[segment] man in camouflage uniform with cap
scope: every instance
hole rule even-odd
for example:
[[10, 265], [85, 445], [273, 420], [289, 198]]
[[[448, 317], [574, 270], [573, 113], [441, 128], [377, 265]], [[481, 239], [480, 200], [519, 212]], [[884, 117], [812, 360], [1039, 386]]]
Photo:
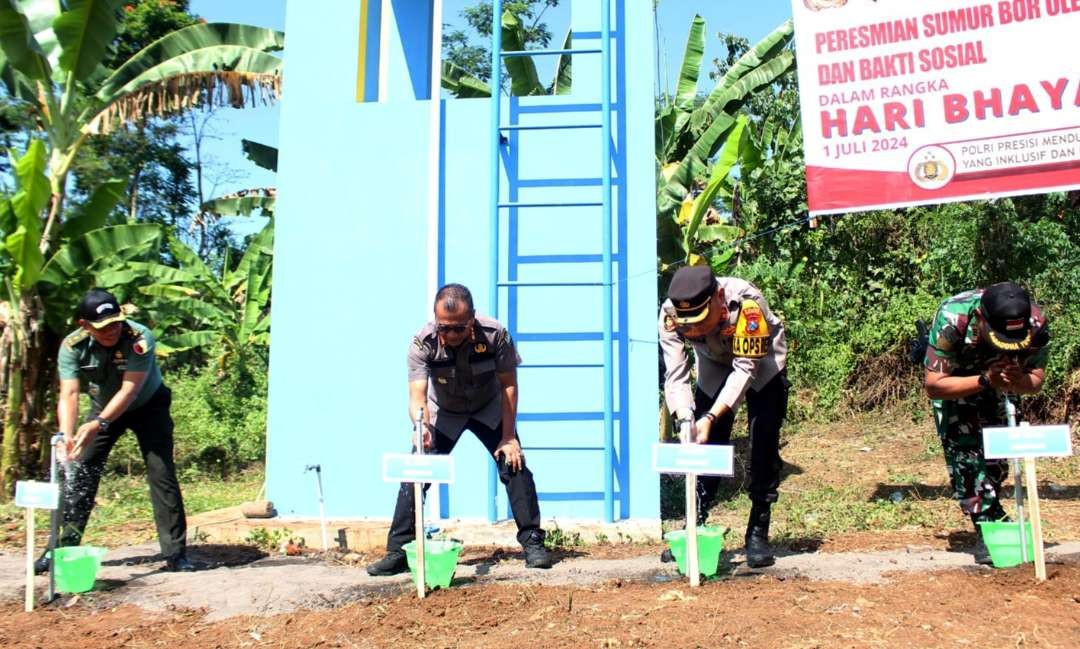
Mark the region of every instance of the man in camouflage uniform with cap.
[[[736, 410], [745, 398], [747, 404], [751, 452], [749, 492], [752, 505], [745, 537], [748, 566], [761, 568], [775, 562], [768, 540], [772, 504], [777, 500], [782, 464], [779, 454], [779, 431], [786, 415], [789, 385], [786, 376], [786, 342], [783, 324], [770, 309], [762, 293], [750, 283], [736, 277], [715, 277], [707, 266], [680, 267], [669, 284], [668, 297], [660, 309], [659, 340], [666, 370], [664, 388], [667, 407], [678, 422], [689, 421], [695, 443], [729, 444]], [[702, 523], [720, 485], [720, 477], [702, 476], [698, 479], [700, 503], [699, 514]], [[696, 387], [691, 385], [691, 362], [686, 348], [688, 342], [696, 361]]]
[[937, 431], [941, 441], [954, 495], [964, 513], [968, 514], [975, 525], [977, 540], [974, 554], [977, 562], [989, 563], [989, 556], [979, 530], [978, 522], [1008, 519], [999, 499], [1001, 485], [1009, 472], [1006, 460], [985, 460], [982, 444], [982, 427], [1007, 424], [1003, 399], [1005, 394], [1032, 394], [1041, 390], [1050, 338], [1047, 324], [1040, 308], [1033, 302], [1025, 289], [1011, 282], [1003, 282], [984, 289], [971, 290], [946, 299], [940, 306], [930, 330], [925, 358], [925, 390], [932, 401]]
[[[449, 454], [465, 429], [469, 429], [492, 454], [497, 463], [500, 480], [506, 489], [518, 531], [517, 537], [525, 551], [526, 566], [532, 568], [551, 568], [552, 561], [545, 547], [537, 494], [532, 474], [526, 464], [516, 429], [518, 395], [516, 373], [520, 360], [510, 335], [497, 320], [476, 315], [470, 291], [460, 284], [448, 284], [437, 292], [434, 304], [435, 320], [428, 323], [414, 337], [408, 353], [409, 414], [411, 420], [422, 407], [425, 421], [424, 449], [437, 454]], [[387, 540], [387, 555], [367, 568], [369, 575], [380, 576], [398, 574], [408, 569], [402, 545], [415, 538], [414, 496], [411, 483], [402, 483]]]
[[[126, 429], [135, 433], [146, 467], [152, 507], [165, 569], [171, 571], [193, 571], [194, 567], [186, 557], [186, 517], [173, 457], [173, 421], [170, 414], [171, 392], [165, 384], [155, 358], [153, 333], [147, 327], [126, 318], [114, 296], [102, 289], [92, 289], [80, 301], [75, 314], [80, 328], [64, 338], [58, 354], [59, 376], [58, 423], [64, 439], [60, 447], [61, 460], [71, 460], [67, 466], [59, 546], [79, 545], [89, 518], [110, 451]], [[88, 394], [92, 403], [89, 418], [78, 426], [79, 392]], [[48, 559], [41, 557], [34, 566], [39, 573], [48, 569]]]

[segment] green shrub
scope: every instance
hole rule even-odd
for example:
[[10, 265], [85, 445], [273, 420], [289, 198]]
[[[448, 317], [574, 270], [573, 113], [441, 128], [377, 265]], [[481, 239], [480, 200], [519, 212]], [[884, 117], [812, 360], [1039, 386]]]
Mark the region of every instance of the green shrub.
[[751, 237], [742, 245], [735, 266], [726, 272], [747, 279], [762, 289], [774, 311], [784, 320], [789, 339], [789, 371], [802, 402], [809, 400], [809, 411], [828, 416], [838, 407], [875, 407], [895, 399], [921, 398], [921, 368], [905, 360], [917, 319], [931, 320], [941, 300], [965, 290], [1009, 279], [1026, 285], [1047, 314], [1053, 335], [1044, 394], [1033, 402], [1037, 416], [1064, 417], [1066, 403], [1080, 402], [1080, 396], [1068, 392], [1080, 384], [1080, 316], [1068, 308], [1080, 303], [1080, 211], [1075, 200], [1062, 193], [991, 201], [980, 201], [823, 217], [820, 226], [776, 229], [781, 224], [774, 214], [790, 214], [801, 205], [801, 193], [782, 198], [776, 192], [776, 178], [760, 178], [757, 184], [748, 183], [740, 223], [749, 233], [768, 232], [765, 236]]
[[[265, 358], [252, 355], [238, 360], [223, 369], [213, 363], [194, 369], [165, 369], [165, 381], [172, 391], [173, 400], [171, 413], [175, 423], [174, 444], [174, 457], [179, 470], [189, 475], [204, 473], [222, 477], [234, 471], [264, 459], [267, 404], [267, 368]], [[110, 455], [110, 469], [122, 472], [143, 472], [143, 464], [134, 435], [126, 434]]]

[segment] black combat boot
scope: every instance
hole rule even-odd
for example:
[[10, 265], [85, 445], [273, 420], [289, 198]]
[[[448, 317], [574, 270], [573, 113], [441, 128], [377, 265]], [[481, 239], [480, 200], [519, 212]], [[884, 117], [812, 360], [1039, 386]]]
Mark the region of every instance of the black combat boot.
[[49, 555], [49, 551], [47, 551], [34, 561], [34, 574], [39, 575], [47, 573], [50, 569], [51, 565], [51, 559]]
[[403, 551], [398, 550], [389, 552], [380, 560], [367, 566], [366, 570], [370, 576], [389, 576], [399, 574], [408, 571], [408, 566], [406, 556]]
[[763, 502], [754, 502], [752, 506], [745, 538], [747, 566], [754, 568], [760, 568], [775, 564], [775, 557], [768, 541], [768, 537], [771, 515], [771, 503]]
[[542, 530], [532, 530], [522, 544], [525, 554], [525, 561], [526, 567], [531, 568], [548, 569], [552, 567], [553, 563], [552, 558], [544, 543], [545, 535]]
[[185, 553], [182, 552], [166, 559], [165, 571], [170, 572], [194, 572], [196, 569], [187, 557]]

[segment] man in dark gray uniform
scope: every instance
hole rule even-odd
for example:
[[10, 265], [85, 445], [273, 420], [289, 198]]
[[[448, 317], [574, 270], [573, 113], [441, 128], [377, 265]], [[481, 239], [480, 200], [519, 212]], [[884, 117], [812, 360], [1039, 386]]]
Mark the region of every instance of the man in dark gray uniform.
[[[531, 471], [527, 468], [516, 430], [516, 417], [518, 397], [516, 369], [521, 362], [507, 329], [493, 319], [476, 316], [470, 292], [461, 284], [449, 284], [438, 290], [434, 305], [435, 320], [427, 324], [413, 338], [408, 355], [409, 407], [410, 419], [423, 407], [425, 420], [424, 445], [426, 450], [438, 454], [450, 454], [464, 429], [470, 429], [492, 454], [497, 463], [500, 479], [506, 488], [518, 531], [517, 538], [525, 550], [526, 566], [532, 568], [551, 568], [552, 562], [545, 546], [536, 489]], [[374, 576], [394, 575], [408, 570], [402, 545], [415, 538], [414, 497], [411, 483], [402, 483], [388, 536], [386, 557], [368, 566], [367, 572]]]
[[[779, 456], [779, 431], [786, 414], [789, 384], [786, 377], [786, 341], [782, 322], [772, 313], [762, 293], [750, 283], [735, 277], [715, 277], [707, 266], [680, 267], [669, 284], [668, 297], [660, 309], [659, 340], [666, 369], [664, 389], [667, 406], [677, 422], [689, 422], [695, 443], [729, 444], [735, 412], [745, 398], [747, 404], [751, 452], [749, 492], [752, 506], [745, 537], [748, 564], [753, 567], [769, 566], [775, 561], [768, 539], [772, 503], [777, 500], [782, 461]], [[699, 514], [702, 523], [720, 484], [720, 478], [705, 476], [698, 479], [700, 503]], [[692, 347], [696, 361], [696, 387], [691, 387], [691, 365], [685, 343]]]

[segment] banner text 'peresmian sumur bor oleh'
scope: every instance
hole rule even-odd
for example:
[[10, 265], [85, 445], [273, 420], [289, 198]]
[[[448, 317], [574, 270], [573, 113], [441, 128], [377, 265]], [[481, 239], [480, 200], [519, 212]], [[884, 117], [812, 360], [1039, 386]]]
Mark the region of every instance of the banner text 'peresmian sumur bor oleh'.
[[1080, 0], [792, 0], [804, 136], [810, 214], [823, 214], [1080, 188]]

